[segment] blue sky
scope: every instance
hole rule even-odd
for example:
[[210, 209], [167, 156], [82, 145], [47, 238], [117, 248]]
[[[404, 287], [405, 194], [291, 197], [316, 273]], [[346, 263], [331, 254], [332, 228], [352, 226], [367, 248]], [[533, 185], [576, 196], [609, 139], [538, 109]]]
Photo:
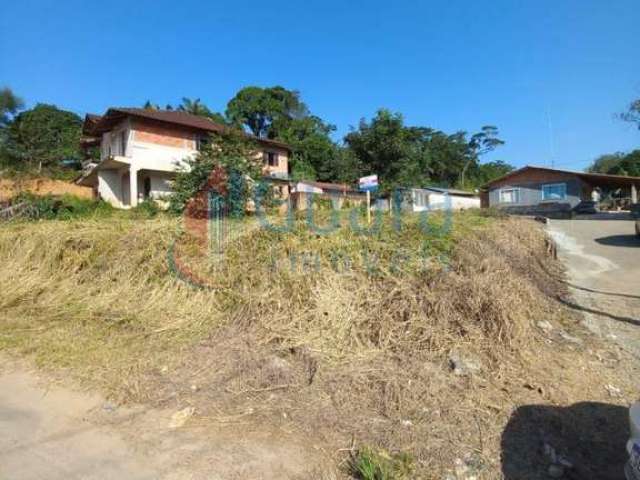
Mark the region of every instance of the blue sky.
[[403, 113], [408, 124], [429, 126], [449, 132], [459, 130], [474, 131], [486, 124], [497, 125], [507, 144], [488, 158], [501, 158], [517, 166], [528, 164], [550, 165], [553, 156], [557, 168], [582, 169], [598, 154], [640, 147], [640, 131], [613, 117], [640, 95], [640, 64], [638, 36], [640, 0], [435, 1], [325, 1], [213, 2], [185, 0], [126, 1], [112, 0], [108, 2], [25, 0], [0, 5], [0, 85], [8, 85], [31, 105], [37, 102], [52, 103], [80, 114], [103, 111], [110, 106], [138, 106], [148, 99], [160, 104], [177, 103], [184, 96], [201, 99], [212, 108], [220, 111], [239, 88], [249, 85], [271, 86], [277, 84], [299, 90], [312, 112], [337, 125], [339, 137], [363, 117], [370, 118], [381, 106]]

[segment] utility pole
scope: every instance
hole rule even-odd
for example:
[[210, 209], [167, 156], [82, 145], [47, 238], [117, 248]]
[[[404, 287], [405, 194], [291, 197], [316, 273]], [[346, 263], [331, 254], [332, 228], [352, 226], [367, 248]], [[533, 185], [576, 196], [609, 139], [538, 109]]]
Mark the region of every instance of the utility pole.
[[549, 149], [551, 164], [551, 168], [555, 168], [555, 159], [554, 142], [552, 122], [551, 117], [550, 108], [548, 108], [547, 111], [548, 134], [549, 136]]

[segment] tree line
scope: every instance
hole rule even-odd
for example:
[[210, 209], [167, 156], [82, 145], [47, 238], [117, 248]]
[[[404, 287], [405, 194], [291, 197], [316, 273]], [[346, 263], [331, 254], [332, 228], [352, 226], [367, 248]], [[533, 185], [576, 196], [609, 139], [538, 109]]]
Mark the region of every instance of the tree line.
[[[385, 109], [379, 109], [371, 120], [364, 119], [339, 142], [332, 139], [337, 127], [313, 114], [301, 98], [299, 92], [278, 86], [265, 88], [253, 86], [241, 89], [228, 103], [225, 112], [212, 111], [198, 99], [191, 101], [184, 99], [180, 109], [208, 117], [215, 121], [244, 130], [257, 137], [283, 141], [292, 148], [291, 173], [294, 179], [315, 179], [320, 181], [354, 183], [359, 177], [378, 173], [385, 191], [397, 186], [414, 187], [433, 185], [467, 188], [473, 188], [510, 171], [513, 167], [501, 161], [480, 163], [481, 157], [505, 143], [499, 137], [498, 129], [493, 126], [484, 126], [475, 134], [459, 131], [451, 134], [429, 127], [407, 125], [402, 115]], [[145, 108], [158, 109], [157, 105], [147, 101]], [[166, 109], [174, 109], [170, 104]]]
[[[485, 126], [472, 134], [462, 131], [449, 134], [431, 127], [407, 125], [401, 114], [380, 108], [370, 120], [363, 119], [340, 142], [334, 139], [336, 127], [312, 113], [298, 92], [280, 86], [266, 87], [251, 86], [240, 89], [228, 103], [224, 112], [213, 111], [199, 99], [184, 98], [177, 106], [167, 105], [163, 108], [149, 100], [141, 106], [148, 109], [176, 110], [206, 117], [216, 122], [247, 131], [256, 137], [278, 140], [286, 143], [292, 147], [291, 172], [293, 178], [334, 182], [353, 183], [363, 175], [378, 174], [385, 189], [401, 186], [412, 187], [432, 185], [467, 188], [473, 188], [509, 171], [514, 167], [500, 161], [480, 163], [481, 157], [503, 144], [496, 126]], [[23, 101], [7, 87], [0, 91], [0, 167], [46, 173], [66, 168], [77, 168], [83, 159], [80, 147], [82, 120], [78, 115], [49, 104], [40, 103], [25, 111]]]

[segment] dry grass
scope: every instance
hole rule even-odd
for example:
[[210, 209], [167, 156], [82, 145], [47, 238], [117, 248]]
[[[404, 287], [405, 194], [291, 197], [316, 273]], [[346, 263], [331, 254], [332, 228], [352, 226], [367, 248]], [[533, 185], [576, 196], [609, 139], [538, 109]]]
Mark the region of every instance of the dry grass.
[[[302, 432], [331, 458], [348, 457], [341, 450], [352, 442], [412, 454], [420, 478], [441, 478], [462, 457], [474, 465], [480, 478], [496, 478], [501, 467], [500, 436], [515, 407], [526, 404], [564, 405], [585, 399], [606, 400], [603, 384], [614, 383], [630, 395], [634, 388], [619, 371], [620, 354], [589, 340], [581, 347], [568, 345], [536, 328], [536, 320], [550, 320], [557, 328], [575, 329], [574, 321], [549, 294], [562, 290], [559, 267], [547, 254], [544, 233], [528, 220], [483, 218], [474, 213], [456, 214], [452, 233], [436, 228], [425, 238], [416, 222], [408, 222], [399, 234], [387, 223], [378, 236], [368, 237], [344, 229], [330, 236], [316, 235], [301, 227], [289, 234], [255, 230], [229, 246], [223, 261], [209, 262], [187, 236], [177, 245], [181, 265], [212, 288], [197, 289], [177, 280], [168, 269], [166, 253], [175, 237], [177, 222], [171, 219], [50, 222], [10, 225], [0, 231], [0, 312], [0, 347], [33, 355], [40, 364], [63, 370], [123, 401], [146, 401], [167, 406], [195, 405], [204, 426], [272, 424], [273, 428]], [[448, 362], [453, 354], [474, 359], [481, 369], [470, 376], [454, 375]], [[292, 269], [290, 255], [299, 258]]]

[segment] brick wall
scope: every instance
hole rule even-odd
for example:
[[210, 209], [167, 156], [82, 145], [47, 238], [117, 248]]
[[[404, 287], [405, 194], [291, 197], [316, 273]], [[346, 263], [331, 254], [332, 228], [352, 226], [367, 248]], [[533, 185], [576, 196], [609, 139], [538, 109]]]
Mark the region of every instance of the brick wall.
[[134, 141], [140, 142], [149, 143], [171, 147], [180, 148], [195, 149], [195, 135], [193, 131], [186, 129], [182, 129], [175, 126], [166, 126], [155, 123], [137, 120], [133, 123], [134, 137]]

